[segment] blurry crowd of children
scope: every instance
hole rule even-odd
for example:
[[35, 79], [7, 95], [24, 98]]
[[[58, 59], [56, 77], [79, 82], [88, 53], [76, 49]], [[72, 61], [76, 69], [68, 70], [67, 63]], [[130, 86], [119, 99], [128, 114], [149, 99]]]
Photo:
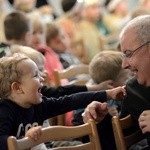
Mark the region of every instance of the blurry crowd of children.
[[[137, 16], [145, 14], [150, 14], [150, 0], [139, 0], [133, 11], [129, 10], [126, 0], [103, 0], [102, 2], [99, 0], [85, 0], [81, 1], [77, 0], [62, 0], [61, 3], [62, 9], [64, 13], [60, 16], [56, 16], [54, 10], [47, 1], [25, 0], [13, 0], [15, 1], [0, 0], [0, 17], [1, 21], [0, 26], [0, 57], [10, 56], [14, 53], [22, 53], [33, 60], [37, 65], [42, 77], [46, 79], [48, 77], [50, 87], [44, 86], [42, 90], [43, 95], [50, 97], [57, 97], [90, 90], [98, 90], [102, 89], [104, 90], [124, 85], [125, 83], [131, 76], [130, 72], [121, 68], [122, 58], [121, 52], [119, 52], [118, 40], [120, 31], [125, 24], [131, 19]], [[67, 86], [55, 87], [55, 84], [53, 72], [56, 69], [60, 71], [74, 65], [83, 64], [89, 64], [89, 71], [92, 82], [90, 82], [85, 86]], [[81, 115], [83, 109], [74, 111], [74, 115], [73, 124], [76, 125], [83, 123]], [[121, 104], [113, 100], [109, 102], [109, 106], [115, 106], [119, 109]], [[66, 80], [62, 81], [62, 85], [67, 84]], [[115, 114], [119, 111], [115, 109]], [[25, 47], [18, 47], [20, 46], [27, 46]]]

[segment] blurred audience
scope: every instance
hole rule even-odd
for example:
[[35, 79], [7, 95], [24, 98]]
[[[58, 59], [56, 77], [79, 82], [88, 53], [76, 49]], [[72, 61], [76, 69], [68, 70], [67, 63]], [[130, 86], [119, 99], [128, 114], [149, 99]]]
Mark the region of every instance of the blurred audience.
[[[31, 13], [30, 12], [29, 17], [32, 23], [33, 28], [32, 33], [32, 37], [33, 35], [30, 45], [31, 47], [39, 51], [44, 55], [46, 60], [45, 65], [45, 69], [46, 69], [50, 80], [52, 85], [55, 85], [54, 77], [53, 73], [54, 69], [61, 70], [63, 70], [63, 67], [61, 63], [57, 54], [49, 47], [46, 44], [46, 26], [45, 22], [42, 22], [41, 17], [41, 16], [36, 13]], [[66, 83], [66, 81], [63, 81], [63, 83]]]
[[100, 51], [102, 50], [103, 46], [103, 44], [101, 42], [101, 33], [97, 25], [97, 21], [99, 20], [100, 16], [100, 10], [101, 12], [100, 4], [99, 0], [85, 0], [83, 6], [83, 19], [79, 22], [79, 26], [78, 30], [76, 34], [77, 34], [77, 38], [83, 40], [84, 48], [86, 49], [83, 49], [83, 55], [81, 59], [83, 63], [89, 64], [89, 63], [93, 57], [95, 55]]
[[127, 4], [125, 0], [111, 0], [107, 5], [106, 7], [108, 12], [104, 18], [104, 22], [105, 24], [108, 28], [111, 33], [117, 32], [121, 30], [124, 25], [128, 20], [128, 9]]
[[70, 47], [70, 40], [65, 33], [62, 28], [53, 23], [48, 23], [46, 27], [46, 42], [49, 47], [50, 47], [57, 53], [62, 64], [64, 69], [65, 69], [72, 65], [76, 65], [81, 64], [81, 63], [77, 57], [67, 49], [71, 48]]

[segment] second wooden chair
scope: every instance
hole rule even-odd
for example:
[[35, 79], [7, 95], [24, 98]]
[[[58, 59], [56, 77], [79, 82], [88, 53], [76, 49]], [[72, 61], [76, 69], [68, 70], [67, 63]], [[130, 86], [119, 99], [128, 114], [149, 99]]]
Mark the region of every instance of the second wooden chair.
[[[135, 124], [131, 116], [132, 115], [129, 115], [125, 117], [121, 119], [120, 120], [118, 116], [113, 116], [112, 121], [113, 128], [114, 134], [115, 139], [116, 143], [117, 150], [126, 150], [131, 146], [135, 144], [143, 139], [144, 139], [144, 137], [137, 125], [138, 124]], [[126, 130], [126, 134], [128, 135], [125, 135], [123, 131]]]
[[16, 137], [12, 136], [11, 135], [8, 139], [8, 149], [11, 150], [25, 150], [33, 147], [38, 145], [42, 143], [45, 143], [49, 141], [66, 140], [72, 138], [76, 138], [81, 137], [87, 135], [89, 135], [89, 139], [90, 139], [88, 143], [80, 144], [81, 145], [71, 146], [61, 147], [51, 148], [51, 150], [101, 150], [101, 147], [97, 131], [96, 125], [94, 121], [95, 120], [89, 120], [88, 123], [78, 126], [74, 126], [70, 127], [66, 126], [52, 126], [45, 128], [42, 129], [42, 134], [39, 140], [35, 141], [34, 141], [27, 137], [20, 139], [17, 140]]

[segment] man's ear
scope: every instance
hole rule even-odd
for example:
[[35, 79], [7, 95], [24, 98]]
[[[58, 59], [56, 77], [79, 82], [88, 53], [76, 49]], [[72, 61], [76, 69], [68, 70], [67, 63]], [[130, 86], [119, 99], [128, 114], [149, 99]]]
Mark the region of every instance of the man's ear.
[[11, 90], [18, 93], [23, 93], [23, 91], [19, 83], [17, 82], [13, 82], [11, 85]]

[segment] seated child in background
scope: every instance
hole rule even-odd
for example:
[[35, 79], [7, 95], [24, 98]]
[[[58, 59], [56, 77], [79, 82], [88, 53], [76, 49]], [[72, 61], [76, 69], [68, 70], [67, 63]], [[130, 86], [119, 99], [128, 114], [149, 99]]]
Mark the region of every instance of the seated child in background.
[[41, 127], [43, 121], [49, 118], [72, 110], [86, 107], [92, 100], [101, 101], [103, 102], [110, 99], [118, 99], [118, 100], [122, 99], [125, 93], [125, 89], [121, 87], [116, 88], [111, 90], [90, 92], [83, 92], [78, 94], [74, 94], [67, 96], [57, 98], [59, 99], [53, 98], [49, 98], [42, 96], [41, 89], [43, 85], [43, 78], [40, 76], [39, 71], [35, 63], [28, 57], [20, 54], [16, 54], [11, 57], [4, 57], [0, 59], [0, 98], [1, 96], [0, 103], [0, 146], [2, 150], [7, 150], [7, 140], [8, 136], [12, 135], [20, 138], [24, 136], [28, 136], [34, 140], [40, 139]]
[[41, 20], [40, 16], [38, 14], [34, 13], [29, 13], [29, 15], [19, 11], [14, 11], [8, 14], [7, 14], [4, 20], [4, 29], [5, 35], [7, 42], [5, 43], [1, 43], [0, 46], [0, 48], [4, 51], [0, 52], [0, 57], [5, 56], [7, 52], [8, 54], [9, 52], [9, 48], [10, 46], [15, 44], [22, 45], [30, 46], [44, 53], [45, 58], [46, 60], [45, 67], [49, 76], [49, 77], [51, 80], [51, 84], [54, 85], [54, 81], [53, 72], [54, 69], [62, 70], [64, 68], [63, 67], [56, 53], [51, 49], [45, 45], [45, 25]]
[[26, 14], [22, 12], [18, 11], [14, 11], [12, 12], [7, 14], [4, 18], [4, 33], [6, 38], [6, 42], [4, 43], [0, 43], [0, 50], [1, 48], [0, 57], [6, 56], [5, 55], [10, 52], [9, 51], [10, 46], [14, 44], [23, 45], [29, 45], [31, 41], [32, 36], [31, 35], [32, 26], [30, 21]]
[[69, 51], [68, 50], [70, 46], [70, 41], [68, 40], [70, 40], [65, 33], [61, 28], [61, 27], [58, 26], [53, 23], [48, 23], [46, 26], [46, 44], [50, 47], [57, 53], [62, 64], [65, 69], [72, 65], [74, 65], [81, 64], [80, 60], [73, 54]]
[[[31, 42], [29, 46], [30, 46], [35, 49], [39, 51], [44, 54], [45, 60], [45, 69], [46, 69], [50, 80], [52, 85], [55, 85], [54, 77], [53, 73], [54, 69], [56, 69], [60, 71], [63, 70], [63, 67], [60, 61], [58, 56], [50, 47], [46, 45], [46, 40], [45, 36], [46, 32], [45, 33], [46, 27], [45, 29], [45, 24], [46, 23], [42, 22], [42, 19], [40, 15], [36, 13], [29, 13], [29, 18], [32, 24], [33, 29], [32, 34], [32, 38]], [[62, 84], [65, 84], [67, 82], [66, 80], [62, 80]]]
[[[127, 80], [128, 79], [130, 78], [130, 71], [126, 69], [122, 69], [122, 67], [121, 67], [123, 56], [122, 58], [122, 53], [117, 51], [103, 51], [99, 53], [92, 59], [92, 60], [89, 65], [89, 72], [91, 76], [92, 80], [92, 84], [98, 84], [103, 82], [107, 80], [111, 80], [113, 81], [110, 86], [112, 87], [123, 86]], [[108, 103], [108, 107], [111, 114], [112, 115], [118, 115], [118, 110], [120, 110], [121, 103], [120, 101], [110, 100]], [[78, 110], [76, 110], [74, 111], [74, 115], [73, 124], [76, 125], [83, 124], [83, 120], [81, 114], [82, 114], [84, 110], [82, 109]], [[117, 110], [116, 111], [116, 106], [119, 109]]]
[[[73, 65], [77, 65], [81, 64], [80, 60], [70, 51], [70, 40], [60, 26], [55, 25], [57, 24], [52, 23], [48, 23], [46, 26], [46, 41], [47, 45], [53, 49], [55, 53], [59, 56], [60, 61], [62, 64], [64, 69], [65, 69]], [[90, 79], [90, 75], [86, 74], [82, 74], [72, 78], [68, 78], [69, 82], [76, 79], [86, 79], [88, 81]]]

